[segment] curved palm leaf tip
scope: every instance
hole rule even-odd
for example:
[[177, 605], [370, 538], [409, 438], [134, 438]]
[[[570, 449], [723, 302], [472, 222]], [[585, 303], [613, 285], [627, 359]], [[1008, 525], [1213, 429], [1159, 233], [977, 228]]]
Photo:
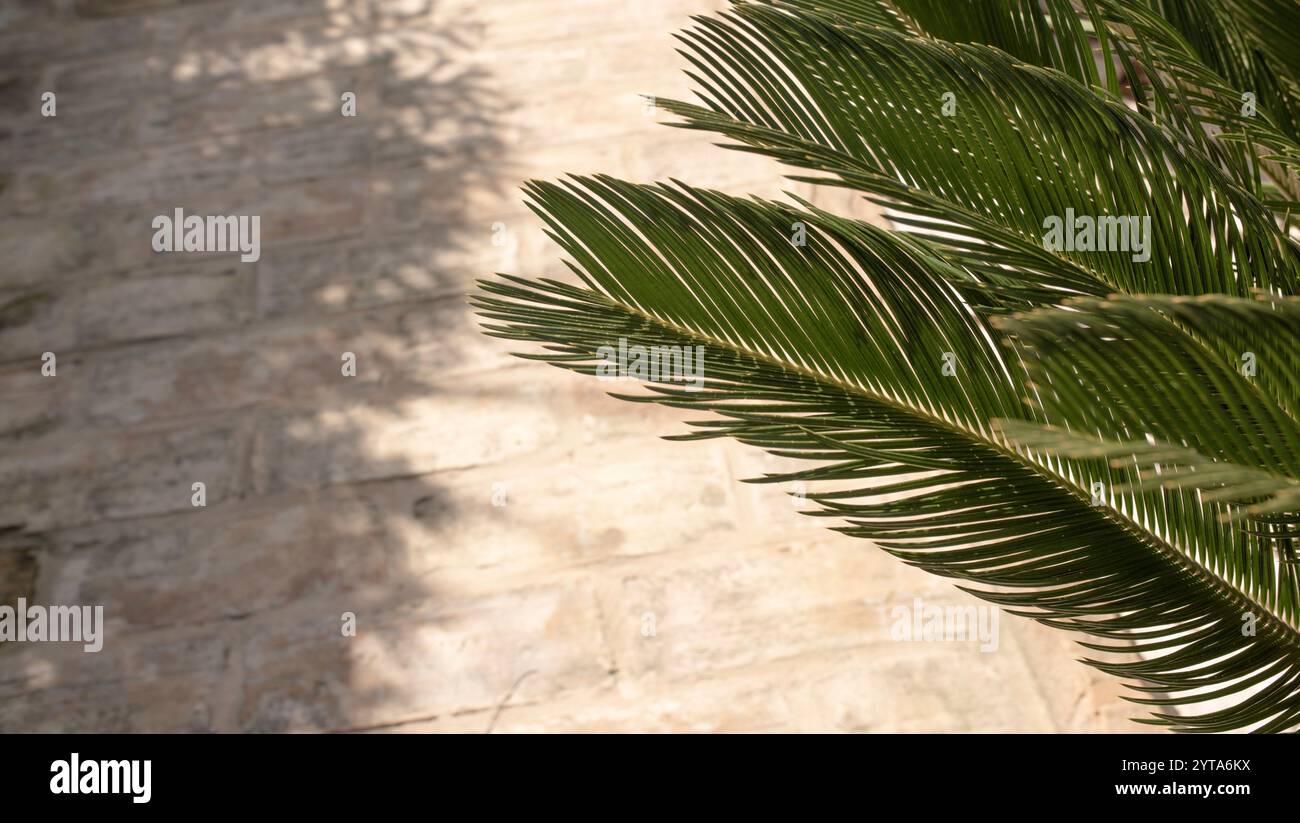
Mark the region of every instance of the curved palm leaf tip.
[[[1080, 634], [1093, 665], [1123, 678], [1153, 713], [1139, 720], [1183, 731], [1291, 730], [1300, 724], [1300, 598], [1294, 542], [1300, 515], [1300, 308], [1300, 251], [1288, 228], [1296, 212], [1298, 65], [1280, 33], [1300, 29], [1300, 6], [1272, 7], [1253, 0], [1113, 2], [1109, 0], [790, 0], [742, 3], [679, 34], [700, 102], [658, 101], [688, 128], [719, 132], [737, 149], [767, 154], [801, 170], [796, 179], [850, 188], [890, 208], [898, 231], [885, 231], [811, 206], [742, 199], [681, 184], [640, 185], [603, 177], [530, 184], [526, 193], [583, 285], [506, 276], [484, 281], [472, 299], [492, 336], [544, 344], [543, 353], [521, 355], [601, 378], [630, 351], [647, 394], [614, 396], [714, 413], [680, 440], [729, 436], [780, 455], [809, 459], [809, 468], [754, 482], [836, 481], [835, 490], [809, 495], [838, 528], [1021, 615]], [[1045, 241], [1044, 228], [1067, 214], [1151, 218], [1147, 257]], [[705, 351], [705, 369], [687, 386], [675, 370]]]

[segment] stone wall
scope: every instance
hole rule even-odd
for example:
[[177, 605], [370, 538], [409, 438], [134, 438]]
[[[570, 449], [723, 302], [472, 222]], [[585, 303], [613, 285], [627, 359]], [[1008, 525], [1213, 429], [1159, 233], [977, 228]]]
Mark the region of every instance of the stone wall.
[[[813, 192], [780, 179], [775, 165], [654, 122], [637, 93], [686, 94], [671, 31], [722, 4], [713, 0], [393, 0], [31, 0], [0, 10], [0, 595], [106, 607], [106, 646], [96, 655], [62, 643], [0, 645], [0, 730], [447, 730], [466, 731], [608, 730], [1135, 731], [1115, 683], [1077, 664], [1072, 639], [1005, 616], [996, 653], [969, 644], [892, 641], [891, 610], [914, 603], [973, 604], [955, 589], [800, 516], [785, 490], [737, 483], [776, 464], [734, 443], [671, 444], [656, 437], [685, 430], [679, 412], [612, 401], [595, 382], [509, 357], [509, 346], [479, 334], [464, 300], [473, 278], [496, 271], [564, 277], [558, 252], [520, 200], [522, 180], [601, 171], [644, 182], [673, 176], [704, 186], [774, 197], [793, 189], [829, 207], [873, 217], [845, 193]], [[262, 256], [250, 264], [231, 254], [155, 253], [150, 220], [179, 207], [193, 214], [260, 214]], [[340, 96], [355, 92], [358, 117], [340, 116]], [[43, 92], [56, 93], [57, 116], [39, 115]], [[57, 354], [57, 376], [41, 376], [42, 353]], [[357, 636], [341, 637], [342, 613], [357, 615]], [[357, 376], [341, 376], [342, 353], [356, 354]], [[206, 484], [206, 507], [192, 506], [193, 483]]]

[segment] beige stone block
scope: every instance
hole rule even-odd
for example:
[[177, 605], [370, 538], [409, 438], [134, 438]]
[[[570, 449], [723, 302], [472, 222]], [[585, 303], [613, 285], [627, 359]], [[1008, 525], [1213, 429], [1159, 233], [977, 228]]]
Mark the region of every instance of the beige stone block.
[[[573, 689], [588, 688], [608, 678], [609, 665], [602, 650], [600, 631], [594, 618], [595, 602], [588, 587], [573, 584], [538, 587], [457, 603], [454, 592], [433, 593], [430, 599], [407, 606], [378, 603], [370, 606], [343, 598], [290, 625], [277, 623], [258, 630], [243, 652], [242, 663], [247, 675], [241, 698], [240, 728], [252, 731], [282, 731], [361, 727], [399, 722], [408, 718], [461, 713], [492, 707], [509, 697], [536, 702]], [[346, 610], [357, 614], [357, 636], [340, 637], [340, 613]], [[308, 680], [296, 675], [305, 669], [314, 673]]]
[[377, 509], [354, 491], [344, 490], [328, 496], [265, 501], [259, 504], [236, 503], [167, 517], [106, 524], [58, 532], [51, 540], [58, 556], [47, 567], [42, 584], [47, 591], [59, 591], [65, 601], [102, 604], [116, 631], [136, 631], [236, 619], [312, 599], [341, 597], [364, 587], [393, 583], [401, 579], [389, 576], [389, 552], [385, 544], [386, 527]]
[[239, 491], [246, 438], [237, 422], [203, 426], [177, 426], [142, 429], [107, 436], [100, 432], [69, 433], [61, 431], [14, 443], [0, 455], [0, 522], [26, 523], [33, 532], [103, 520], [191, 510], [192, 483], [205, 482], [208, 506], [217, 505]]

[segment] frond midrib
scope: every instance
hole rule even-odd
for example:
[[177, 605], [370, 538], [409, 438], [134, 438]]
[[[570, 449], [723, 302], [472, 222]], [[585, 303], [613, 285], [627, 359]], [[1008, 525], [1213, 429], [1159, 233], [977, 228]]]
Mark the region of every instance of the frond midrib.
[[991, 438], [985, 439], [979, 432], [919, 409], [901, 403], [890, 396], [873, 393], [865, 387], [801, 366], [784, 362], [769, 355], [677, 324], [619, 301], [600, 291], [592, 290], [607, 304], [672, 332], [745, 356], [774, 367], [797, 373], [814, 381], [831, 385], [845, 392], [924, 420], [928, 424], [966, 439], [975, 445], [991, 449], [1001, 457], [1018, 465], [1028, 466], [1040, 479], [1101, 515], [1141, 544], [1150, 547], [1159, 557], [1191, 575], [1214, 594], [1241, 608], [1242, 613], [1262, 614], [1267, 618], [1263, 628], [1278, 628], [1275, 637], [1300, 656], [1300, 630], [1253, 597], [1198, 563], [1181, 551], [1130, 520], [1113, 507], [1094, 507], [1081, 489], [1067, 482], [1038, 462]]

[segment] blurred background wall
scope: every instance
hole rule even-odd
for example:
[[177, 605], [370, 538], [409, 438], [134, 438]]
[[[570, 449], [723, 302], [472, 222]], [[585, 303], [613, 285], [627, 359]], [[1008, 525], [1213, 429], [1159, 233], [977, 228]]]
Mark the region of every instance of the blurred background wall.
[[[585, 730], [1135, 731], [1115, 683], [1077, 663], [1072, 639], [1004, 615], [995, 652], [971, 642], [898, 642], [890, 637], [896, 608], [974, 604], [954, 588], [800, 516], [786, 489], [737, 483], [776, 464], [734, 443], [671, 444], [657, 436], [685, 431], [680, 412], [613, 401], [598, 383], [508, 357], [509, 346], [478, 334], [464, 298], [473, 278], [498, 272], [564, 277], [567, 271], [517, 191], [523, 180], [599, 171], [642, 182], [673, 177], [739, 194], [796, 191], [833, 210], [879, 219], [845, 192], [815, 192], [780, 179], [775, 165], [659, 124], [637, 94], [688, 94], [671, 33], [720, 0], [3, 0], [0, 25], [0, 599], [105, 606], [104, 651], [50, 643], [0, 644], [0, 731], [289, 730], [535, 731]], [[179, 208], [191, 214], [261, 215], [261, 256], [153, 252], [151, 219]], [[57, 354], [57, 376], [41, 376], [42, 353]], [[43, 93], [56, 93], [57, 116], [40, 116]], [[355, 93], [357, 117], [340, 115], [343, 93]], [[356, 354], [357, 376], [341, 376], [343, 353]], [[193, 483], [205, 483], [206, 507], [192, 506]], [[340, 632], [346, 612], [356, 614], [356, 637]]]

